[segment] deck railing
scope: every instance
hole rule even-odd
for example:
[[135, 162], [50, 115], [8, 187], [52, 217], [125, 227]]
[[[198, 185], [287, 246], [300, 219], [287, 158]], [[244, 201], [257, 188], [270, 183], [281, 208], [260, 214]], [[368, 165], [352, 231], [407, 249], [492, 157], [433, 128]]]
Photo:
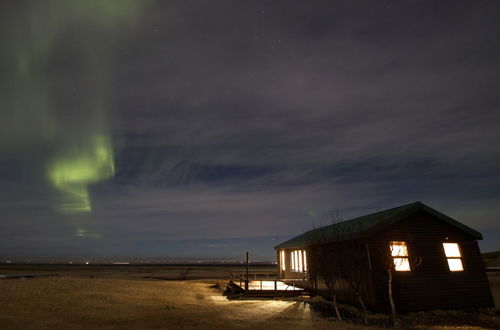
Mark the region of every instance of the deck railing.
[[[265, 279], [259, 279], [259, 277], [254, 274], [247, 279], [245, 274], [240, 274], [236, 280], [234, 277], [231, 281], [238, 283], [240, 288], [246, 292], [251, 291], [281, 291], [295, 291], [303, 289], [296, 284], [301, 280], [294, 281], [294, 280], [287, 281], [285, 286], [282, 284], [286, 283], [282, 281], [275, 278], [271, 278], [267, 275]], [[269, 282], [273, 282], [270, 287]]]
[[244, 278], [244, 279], [257, 281], [259, 279], [263, 280], [261, 279], [265, 278], [266, 280], [270, 280], [277, 279], [277, 273], [275, 272], [270, 273], [268, 272], [256, 272], [252, 273], [248, 273], [248, 279], [246, 273], [236, 273], [238, 274], [231, 273], [231, 280], [233, 280], [236, 278]]

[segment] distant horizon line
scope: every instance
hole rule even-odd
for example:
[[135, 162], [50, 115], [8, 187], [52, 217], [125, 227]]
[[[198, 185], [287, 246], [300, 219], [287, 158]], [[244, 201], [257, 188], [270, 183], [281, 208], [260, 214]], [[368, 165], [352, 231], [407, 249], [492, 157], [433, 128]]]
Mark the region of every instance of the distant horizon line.
[[[0, 267], [5, 266], [22, 266], [26, 265], [33, 266], [88, 266], [90, 267], [95, 266], [113, 266], [117, 267], [126, 266], [219, 266], [223, 265], [228, 266], [242, 266], [246, 264], [246, 262], [240, 261], [180, 261], [176, 262], [97, 262], [93, 263], [79, 262], [5, 262], [0, 265]], [[249, 261], [249, 265], [256, 266], [262, 266], [277, 265], [276, 261]]]

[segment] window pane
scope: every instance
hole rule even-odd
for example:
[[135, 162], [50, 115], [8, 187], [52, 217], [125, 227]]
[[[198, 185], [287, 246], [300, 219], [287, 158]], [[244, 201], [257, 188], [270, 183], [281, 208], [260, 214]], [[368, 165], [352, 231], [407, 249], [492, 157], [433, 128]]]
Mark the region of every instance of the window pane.
[[461, 257], [461, 256], [458, 245], [457, 243], [443, 243], [443, 246], [445, 251], [446, 257]]
[[285, 251], [283, 250], [281, 250], [281, 267], [284, 272], [285, 269]]
[[299, 269], [298, 251], [294, 251], [295, 261], [295, 271], [298, 271]]
[[406, 242], [396, 241], [392, 241], [391, 244], [391, 252], [392, 256], [408, 256], [408, 252]]
[[298, 271], [301, 272], [302, 272], [303, 265], [302, 262], [302, 252], [300, 249], [298, 252], [297, 250], [298, 260], [298, 266], [299, 264]]
[[306, 252], [304, 249], [303, 253], [304, 269], [304, 271], [307, 271], [307, 259]]
[[411, 271], [408, 258], [393, 258], [394, 263], [396, 272], [397, 271]]
[[295, 270], [295, 260], [293, 250], [291, 253], [290, 251], [291, 266], [291, 270]]
[[461, 259], [450, 258], [446, 260], [448, 260], [448, 263], [450, 271], [463, 271], [463, 267]]

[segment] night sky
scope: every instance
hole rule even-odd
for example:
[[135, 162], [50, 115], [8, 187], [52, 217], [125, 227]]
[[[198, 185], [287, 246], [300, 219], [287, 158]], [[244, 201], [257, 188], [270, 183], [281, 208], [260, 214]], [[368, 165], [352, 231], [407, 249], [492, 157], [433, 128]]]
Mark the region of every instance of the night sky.
[[482, 232], [486, 239], [480, 243], [483, 251], [500, 250], [500, 1], [138, 1], [6, 1], [0, 2], [0, 260], [220, 260], [242, 259], [248, 249], [254, 260], [274, 260], [273, 246], [295, 235], [330, 222], [332, 216], [347, 219], [418, 200]]

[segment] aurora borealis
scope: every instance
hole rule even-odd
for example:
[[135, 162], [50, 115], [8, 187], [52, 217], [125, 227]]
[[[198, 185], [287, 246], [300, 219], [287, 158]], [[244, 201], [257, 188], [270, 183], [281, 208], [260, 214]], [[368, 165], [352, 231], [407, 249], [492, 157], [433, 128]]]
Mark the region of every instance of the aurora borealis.
[[67, 201], [61, 205], [60, 210], [71, 212], [83, 212], [92, 210], [88, 189], [88, 185], [92, 183], [96, 183], [104, 179], [111, 178], [114, 174], [114, 164], [112, 147], [108, 139], [102, 136], [93, 136], [84, 144], [84, 148], [76, 148], [56, 158], [50, 166], [48, 177], [51, 182], [59, 189], [66, 194]]
[[0, 259], [42, 259], [130, 257], [138, 259], [199, 258], [238, 258], [248, 249], [260, 259], [274, 259], [273, 245], [291, 236], [329, 222], [333, 213], [344, 219], [419, 200], [482, 232], [486, 238], [480, 244], [485, 251], [500, 249], [500, 124], [499, 97], [500, 55], [499, 35], [500, 5], [495, 1], [468, 2], [464, 1], [320, 1], [300, 4], [283, 1], [236, 2], [101, 0], [49, 1], [5, 1], [0, 4]]

